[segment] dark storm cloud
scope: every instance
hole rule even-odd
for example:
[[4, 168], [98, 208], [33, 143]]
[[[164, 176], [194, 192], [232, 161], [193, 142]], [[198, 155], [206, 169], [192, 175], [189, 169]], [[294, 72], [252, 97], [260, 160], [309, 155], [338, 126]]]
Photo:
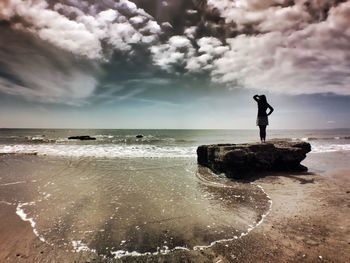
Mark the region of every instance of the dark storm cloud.
[[[152, 77], [172, 80], [171, 73], [175, 76], [209, 76], [211, 81], [234, 87], [256, 89], [285, 94], [308, 94], [330, 92], [346, 95], [350, 95], [350, 29], [350, 1], [322, 0], [151, 0], [118, 1], [110, 0], [97, 1], [89, 0], [62, 0], [58, 1], [44, 0], [23, 1], [19, 0], [5, 0], [0, 2], [0, 20], [7, 23], [1, 27], [0, 92], [22, 96], [34, 100], [73, 103], [79, 104], [90, 101], [115, 94], [123, 98], [124, 94], [142, 94], [140, 85], [150, 83]], [[133, 65], [126, 73], [124, 64]], [[139, 79], [138, 85], [127, 79]], [[120, 62], [118, 67], [110, 67], [116, 62]], [[160, 74], [158, 69], [164, 70], [164, 75]], [[139, 92], [128, 91], [128, 87]], [[21, 40], [32, 39], [26, 42]]]

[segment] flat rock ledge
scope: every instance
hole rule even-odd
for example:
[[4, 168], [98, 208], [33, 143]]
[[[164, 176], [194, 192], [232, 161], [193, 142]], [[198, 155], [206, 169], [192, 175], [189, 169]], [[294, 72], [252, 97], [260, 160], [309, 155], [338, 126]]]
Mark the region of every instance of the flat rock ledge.
[[198, 164], [209, 168], [214, 172], [219, 174], [224, 172], [227, 177], [234, 178], [245, 178], [256, 175], [259, 173], [274, 171], [307, 171], [307, 168], [299, 163], [306, 158], [306, 154], [311, 151], [311, 146], [308, 142], [298, 141], [273, 140], [266, 143], [228, 144], [202, 145], [197, 148], [197, 156]]

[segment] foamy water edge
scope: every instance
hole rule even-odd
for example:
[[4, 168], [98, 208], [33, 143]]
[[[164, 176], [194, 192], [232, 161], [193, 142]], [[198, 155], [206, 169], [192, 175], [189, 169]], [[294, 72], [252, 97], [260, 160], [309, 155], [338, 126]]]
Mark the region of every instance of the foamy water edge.
[[[228, 239], [222, 239], [211, 242], [209, 245], [201, 245], [195, 246], [191, 249], [184, 247], [178, 246], [170, 249], [166, 246], [159, 248], [157, 252], [148, 252], [142, 253], [135, 251], [131, 251], [119, 250], [110, 252], [115, 259], [130, 256], [136, 257], [136, 256], [159, 255], [165, 255], [177, 250], [183, 250], [187, 251], [194, 250], [201, 250], [209, 248], [215, 245], [215, 244], [227, 242], [239, 239], [249, 234], [250, 232], [263, 223], [264, 219], [268, 216], [272, 209], [272, 201], [269, 195], [265, 191], [262, 186], [254, 183], [250, 183], [260, 189], [265, 195], [268, 199], [269, 207], [266, 213], [262, 214], [260, 220], [253, 225], [248, 225], [249, 227], [246, 232], [242, 232], [239, 236], [234, 236]], [[16, 214], [24, 221], [29, 222], [33, 230], [33, 232], [39, 239], [41, 241], [49, 245], [54, 246], [54, 244], [50, 243], [40, 234], [36, 228], [36, 223], [32, 217], [28, 217], [23, 208], [25, 206], [35, 205], [35, 202], [26, 202], [24, 203], [18, 203], [16, 209]], [[70, 242], [73, 248], [71, 251], [78, 253], [83, 252], [87, 252], [97, 254], [96, 250], [88, 247], [82, 240], [74, 240]], [[98, 256], [107, 257], [106, 255], [100, 254]], [[225, 185], [220, 185], [229, 188], [230, 186]], [[221, 184], [216, 184], [218, 186]], [[10, 203], [6, 203], [10, 205]]]
[[112, 158], [157, 158], [166, 157], [171, 158], [184, 157], [189, 158], [196, 157], [196, 147], [190, 146], [166, 146], [144, 145], [113, 145], [109, 144], [95, 145], [58, 145], [36, 144], [21, 144], [17, 145], [0, 145], [0, 154], [32, 154], [48, 156], [65, 157], [89, 157]]
[[[35, 155], [61, 157], [85, 157], [108, 158], [186, 158], [194, 158], [197, 156], [196, 152], [197, 146], [159, 146], [146, 144], [142, 145], [117, 145], [109, 144], [87, 145], [68, 145], [46, 144], [16, 144], [14, 145], [0, 145], [0, 154], [14, 154]], [[315, 143], [311, 143], [312, 147], [311, 153], [326, 153], [333, 152], [350, 151], [350, 144], [345, 144], [323, 143], [313, 142]]]
[[34, 202], [27, 202], [25, 203], [19, 203], [16, 208], [16, 214], [24, 221], [28, 221], [30, 224], [33, 230], [33, 233], [38, 237], [40, 241], [47, 243], [47, 242], [43, 236], [41, 236], [35, 227], [36, 227], [36, 223], [34, 220], [34, 218], [28, 217], [28, 216], [24, 211], [23, 206], [33, 205], [36, 203]]

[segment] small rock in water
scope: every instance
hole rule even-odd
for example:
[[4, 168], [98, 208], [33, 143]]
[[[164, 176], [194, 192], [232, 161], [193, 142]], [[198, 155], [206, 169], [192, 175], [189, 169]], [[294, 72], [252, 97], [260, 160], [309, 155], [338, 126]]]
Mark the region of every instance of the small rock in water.
[[84, 136], [72, 136], [67, 138], [70, 140], [96, 140], [96, 139], [95, 137], [91, 137], [87, 135], [82, 135]]
[[139, 134], [135, 136], [137, 137], [135, 138], [141, 138], [145, 137], [141, 134]]

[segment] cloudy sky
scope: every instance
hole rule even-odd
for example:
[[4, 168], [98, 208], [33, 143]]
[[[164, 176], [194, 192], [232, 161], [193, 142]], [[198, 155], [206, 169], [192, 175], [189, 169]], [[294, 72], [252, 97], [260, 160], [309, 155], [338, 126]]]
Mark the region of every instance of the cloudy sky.
[[129, 128], [255, 128], [256, 105], [252, 98], [253, 94], [266, 94], [275, 111], [271, 118], [271, 128], [350, 128], [350, 0], [341, 0], [112, 0], [0, 0], [0, 127]]

